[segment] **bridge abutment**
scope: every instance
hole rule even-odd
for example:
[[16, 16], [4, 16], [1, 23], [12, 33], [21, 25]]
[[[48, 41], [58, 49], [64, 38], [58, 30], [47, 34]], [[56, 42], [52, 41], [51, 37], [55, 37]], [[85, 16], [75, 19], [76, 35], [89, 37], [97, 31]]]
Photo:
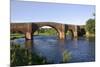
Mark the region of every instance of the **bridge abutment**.
[[75, 30], [74, 32], [73, 35], [74, 33], [73, 38], [77, 38], [78, 36], [77, 32]]
[[26, 40], [32, 40], [32, 33], [30, 32], [26, 32], [25, 35]]
[[76, 38], [78, 37], [78, 34], [77, 29], [78, 29], [76, 25], [75, 28], [75, 29], [73, 33], [74, 34], [73, 37]]
[[64, 32], [60, 32], [59, 35], [59, 39], [62, 39], [60, 40], [65, 39], [65, 33]]
[[26, 33], [25, 31], [25, 36], [26, 40], [32, 40], [33, 39], [32, 36], [32, 24], [30, 22], [28, 25], [27, 23]]
[[59, 34], [59, 39], [64, 40], [65, 38], [65, 25], [61, 24]]

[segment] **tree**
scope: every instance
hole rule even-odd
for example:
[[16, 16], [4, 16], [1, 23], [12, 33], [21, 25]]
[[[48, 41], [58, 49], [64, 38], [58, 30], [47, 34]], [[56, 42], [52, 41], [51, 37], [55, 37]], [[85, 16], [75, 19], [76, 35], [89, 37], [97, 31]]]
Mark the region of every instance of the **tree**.
[[90, 33], [95, 34], [95, 19], [89, 19], [86, 23], [86, 30]]

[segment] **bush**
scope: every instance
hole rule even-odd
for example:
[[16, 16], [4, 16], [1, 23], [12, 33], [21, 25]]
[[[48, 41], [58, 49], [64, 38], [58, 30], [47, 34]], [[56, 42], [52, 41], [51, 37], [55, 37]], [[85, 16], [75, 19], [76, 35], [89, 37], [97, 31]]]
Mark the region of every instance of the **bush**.
[[86, 30], [90, 33], [95, 34], [95, 20], [93, 19], [89, 19], [86, 23]]

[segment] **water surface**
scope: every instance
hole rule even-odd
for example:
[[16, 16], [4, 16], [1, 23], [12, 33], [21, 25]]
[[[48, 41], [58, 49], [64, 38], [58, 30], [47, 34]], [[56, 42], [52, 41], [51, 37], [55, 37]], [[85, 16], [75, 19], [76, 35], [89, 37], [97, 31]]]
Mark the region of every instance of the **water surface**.
[[73, 40], [69, 37], [68, 37], [64, 40], [60, 40], [55, 36], [34, 36], [32, 42], [31, 40], [27, 41], [25, 41], [25, 38], [22, 38], [11, 40], [11, 44], [16, 45], [16, 44], [21, 46], [23, 48], [27, 48], [33, 52], [34, 52], [40, 56], [42, 56], [46, 58], [47, 62], [52, 63], [59, 63], [66, 62], [64, 63], [77, 62], [85, 62], [94, 61], [95, 59], [95, 42], [94, 38], [87, 39], [82, 37], [78, 39], [73, 39]]

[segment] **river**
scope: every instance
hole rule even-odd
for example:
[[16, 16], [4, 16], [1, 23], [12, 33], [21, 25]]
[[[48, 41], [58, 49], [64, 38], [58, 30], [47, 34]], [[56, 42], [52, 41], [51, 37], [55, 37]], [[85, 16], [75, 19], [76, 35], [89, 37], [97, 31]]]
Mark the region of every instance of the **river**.
[[41, 56], [45, 57], [47, 62], [56, 64], [64, 62], [62, 63], [66, 63], [79, 62], [88, 62], [95, 61], [95, 39], [93, 38], [87, 38], [89, 39], [81, 37], [77, 39], [71, 39], [70, 37], [66, 37], [66, 39], [64, 40], [60, 40], [55, 36], [34, 36], [32, 41], [30, 41], [30, 40], [26, 42], [25, 39], [26, 38], [22, 38], [11, 40], [11, 45], [13, 42], [13, 46], [15, 43], [15, 45], [17, 44], [21, 46], [23, 48], [27, 48], [33, 52], [37, 53], [40, 57]]

